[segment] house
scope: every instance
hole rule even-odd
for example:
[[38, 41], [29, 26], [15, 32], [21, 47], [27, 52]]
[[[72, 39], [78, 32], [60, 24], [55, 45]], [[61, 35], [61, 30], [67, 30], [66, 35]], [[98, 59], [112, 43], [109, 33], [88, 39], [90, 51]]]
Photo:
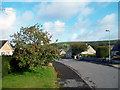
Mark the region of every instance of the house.
[[9, 43], [8, 40], [0, 40], [0, 56], [3, 55], [12, 55], [13, 53], [13, 49]]
[[93, 46], [88, 45], [88, 50], [83, 52], [80, 53], [82, 54], [96, 54], [96, 51], [91, 47]]
[[70, 48], [66, 53], [66, 58], [72, 58], [72, 49]]
[[111, 51], [111, 55], [116, 55], [117, 52], [120, 52], [120, 41], [117, 41], [112, 50]]
[[59, 52], [60, 50], [60, 55], [65, 54], [67, 53], [63, 50], [65, 49], [60, 49]]
[[[83, 52], [82, 52], [76, 56], [80, 56], [80, 54], [89, 54], [96, 54], [96, 52], [89, 44], [88, 46], [88, 50]], [[69, 49], [66, 53], [66, 58], [72, 58], [72, 49]]]

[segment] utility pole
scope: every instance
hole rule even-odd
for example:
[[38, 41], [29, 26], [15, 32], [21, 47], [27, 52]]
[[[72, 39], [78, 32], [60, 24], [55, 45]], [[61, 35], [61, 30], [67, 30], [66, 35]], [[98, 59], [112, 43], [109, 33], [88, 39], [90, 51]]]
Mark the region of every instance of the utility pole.
[[109, 32], [109, 63], [111, 59], [110, 54], [110, 30], [106, 30], [106, 32]]

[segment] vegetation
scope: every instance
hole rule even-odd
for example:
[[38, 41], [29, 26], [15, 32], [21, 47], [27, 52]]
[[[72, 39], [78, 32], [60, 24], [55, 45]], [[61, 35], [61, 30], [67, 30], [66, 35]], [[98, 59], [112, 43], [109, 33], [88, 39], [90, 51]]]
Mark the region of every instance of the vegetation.
[[56, 47], [59, 49], [63, 49], [67, 52], [69, 50], [70, 46], [69, 44], [56, 44]]
[[5, 55], [1, 56], [3, 58], [1, 59], [0, 59], [2, 63], [2, 77], [4, 77], [8, 75], [11, 71], [11, 68], [10, 63], [12, 59], [12, 56], [3, 56]]
[[[80, 43], [84, 42], [82, 43], [87, 43], [93, 46], [97, 46], [95, 45], [100, 46], [105, 46], [109, 44], [109, 41], [107, 40], [103, 41], [90, 41], [82, 42], [84, 41], [74, 42], [62, 42], [56, 43], [57, 46], [61, 45], [66, 44], [70, 45], [76, 43]], [[111, 45], [115, 45], [118, 40], [110, 40], [111, 44]]]
[[43, 31], [42, 26], [42, 25], [35, 24], [34, 26], [26, 27], [22, 27], [19, 32], [16, 33], [10, 36], [12, 37], [11, 43], [14, 47], [15, 49], [13, 53], [13, 56], [2, 56], [2, 65], [3, 63], [2, 70], [3, 75], [2, 82], [2, 87], [5, 88], [55, 88], [60, 87], [56, 84], [55, 84], [57, 81], [57, 74], [54, 69], [54, 67], [49, 64], [53, 60], [60, 59], [59, 52], [59, 51], [55, 46], [55, 44], [57, 41], [51, 45], [50, 43], [52, 36], [47, 32]]
[[99, 47], [99, 45], [92, 45], [93, 48], [96, 52]]
[[81, 54], [81, 56], [86, 57], [96, 57], [96, 55], [94, 54]]
[[25, 71], [27, 72], [18, 72], [14, 73], [16, 72], [10, 74], [2, 79], [2, 86], [3, 90], [5, 88], [56, 88], [60, 87], [56, 84], [57, 82], [57, 74], [54, 69], [55, 68], [51, 66], [49, 67], [44, 66], [44, 69], [38, 68], [37, 68], [35, 73], [33, 72]]
[[53, 35], [51, 35], [47, 32], [42, 30], [43, 26], [41, 25], [35, 24], [34, 26], [26, 27], [22, 27], [19, 32], [18, 32], [13, 35], [11, 35], [12, 39], [11, 44], [15, 44], [15, 50], [13, 54], [13, 55], [16, 59], [18, 61], [16, 61], [20, 69], [21, 68], [23, 70], [27, 70], [27, 69], [35, 71], [37, 67], [41, 67], [45, 65], [48, 65], [51, 61], [52, 63], [52, 60], [60, 59], [59, 56], [59, 50], [56, 48], [54, 46], [57, 41], [51, 45], [49, 44], [51, 40], [52, 36]]
[[84, 43], [75, 43], [71, 45], [72, 51], [72, 55], [76, 55], [84, 51], [86, 51], [88, 46]]
[[98, 47], [98, 48], [96, 52], [96, 56], [99, 58], [107, 57], [109, 54], [109, 48], [106, 46], [102, 46]]
[[67, 55], [66, 54], [62, 54], [59, 56], [63, 57]]

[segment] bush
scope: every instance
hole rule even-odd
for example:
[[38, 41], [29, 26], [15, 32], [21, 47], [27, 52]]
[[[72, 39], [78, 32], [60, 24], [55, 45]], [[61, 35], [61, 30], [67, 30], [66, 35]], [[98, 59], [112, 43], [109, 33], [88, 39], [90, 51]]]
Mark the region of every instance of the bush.
[[62, 54], [59, 56], [63, 57], [67, 55], [66, 54]]
[[97, 55], [93, 54], [81, 54], [81, 56], [86, 57], [95, 57]]
[[6, 76], [11, 72], [11, 68], [10, 63], [12, 59], [12, 56], [1, 56], [2, 58], [2, 77]]
[[88, 54], [88, 57], [95, 57], [97, 55], [93, 54]]
[[3, 55], [2, 57], [1, 55], [2, 59], [1, 58], [0, 60], [2, 60], [2, 77], [4, 77], [8, 75], [8, 74], [12, 72], [21, 71], [25, 70], [25, 68], [20, 68], [18, 65], [19, 61], [18, 63], [18, 59], [17, 61], [13, 56], [8, 56]]
[[[20, 30], [20, 31], [12, 35], [11, 34], [12, 39], [11, 43], [14, 43], [15, 47], [15, 49], [13, 55], [14, 57], [17, 61], [14, 60], [12, 63], [16, 63], [18, 64], [14, 64], [19, 66], [18, 71], [21, 67], [22, 70], [30, 70], [35, 71], [37, 67], [41, 67], [45, 65], [47, 65], [54, 60], [59, 59], [60, 59], [59, 56], [59, 50], [55, 47], [55, 43], [51, 44], [50, 43], [52, 36], [53, 35], [49, 35], [51, 34], [42, 30], [43, 26], [41, 25], [35, 24], [34, 26], [26, 27], [24, 28], [23, 26]], [[57, 43], [57, 40], [56, 41]]]
[[98, 48], [96, 52], [96, 56], [99, 58], [104, 58], [108, 56], [109, 54], [109, 48], [106, 46], [102, 46], [98, 47]]

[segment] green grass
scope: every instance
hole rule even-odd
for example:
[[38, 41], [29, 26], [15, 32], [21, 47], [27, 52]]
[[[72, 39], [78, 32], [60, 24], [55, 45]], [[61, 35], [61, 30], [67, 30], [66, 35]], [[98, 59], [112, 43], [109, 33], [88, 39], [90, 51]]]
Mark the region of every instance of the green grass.
[[37, 72], [27, 72], [29, 71], [23, 72], [18, 72], [10, 74], [2, 79], [2, 88], [59, 88], [59, 86], [60, 85], [56, 84], [57, 80], [57, 74], [54, 69], [54, 67], [50, 66], [52, 67], [44, 67], [47, 69], [38, 69]]

